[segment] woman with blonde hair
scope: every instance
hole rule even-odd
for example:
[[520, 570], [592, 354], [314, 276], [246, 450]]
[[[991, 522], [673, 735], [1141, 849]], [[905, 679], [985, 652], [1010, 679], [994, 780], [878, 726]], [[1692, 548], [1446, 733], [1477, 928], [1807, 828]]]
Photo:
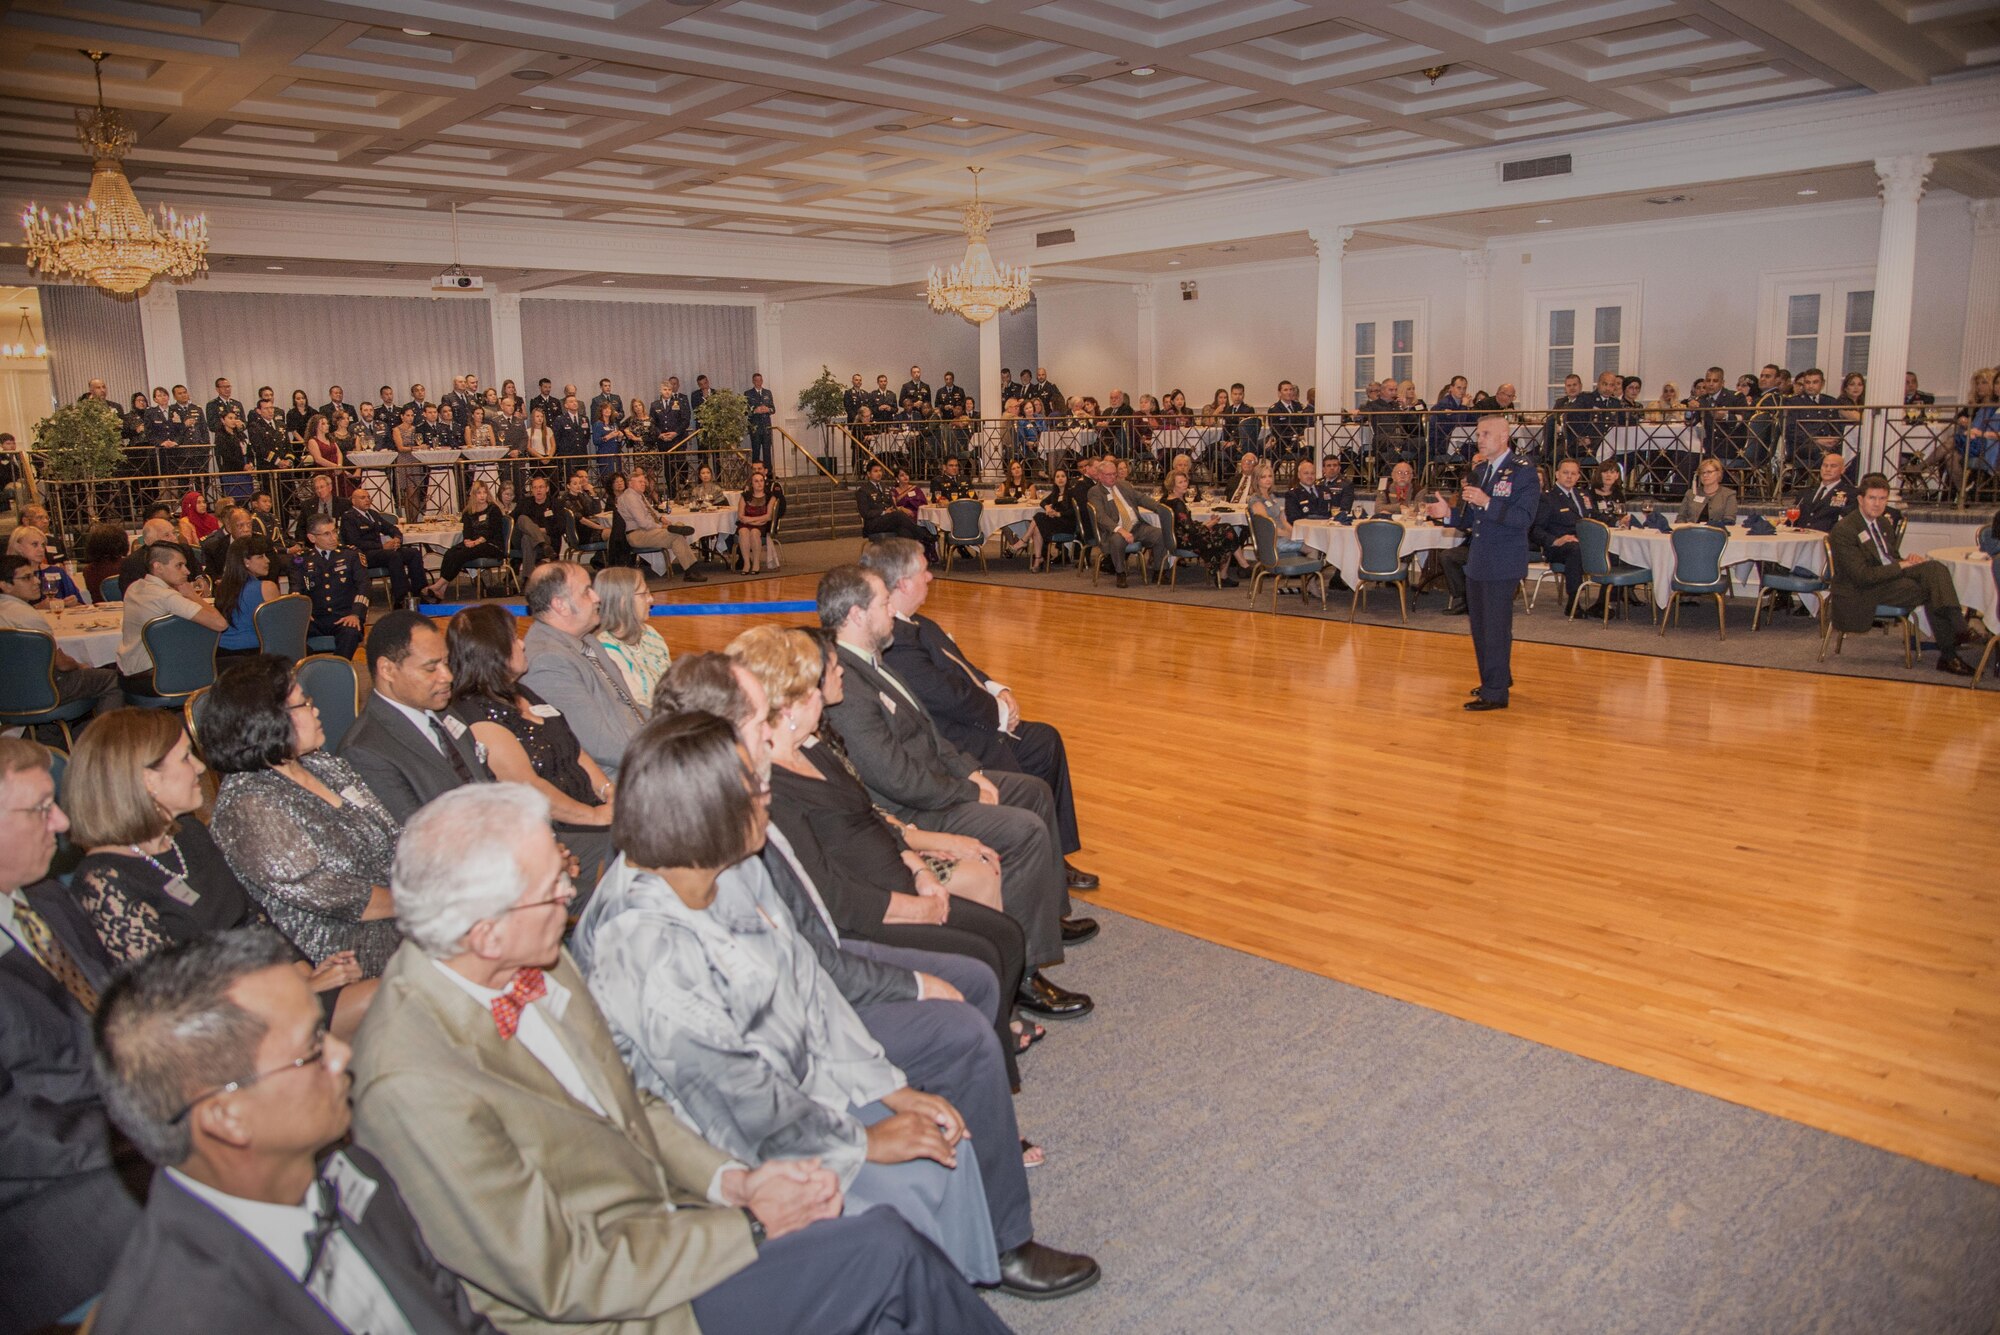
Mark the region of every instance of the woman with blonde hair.
[[652, 594], [638, 569], [613, 566], [598, 571], [592, 583], [601, 603], [597, 640], [620, 671], [635, 701], [650, 701], [655, 687], [672, 661], [667, 644], [650, 622]]

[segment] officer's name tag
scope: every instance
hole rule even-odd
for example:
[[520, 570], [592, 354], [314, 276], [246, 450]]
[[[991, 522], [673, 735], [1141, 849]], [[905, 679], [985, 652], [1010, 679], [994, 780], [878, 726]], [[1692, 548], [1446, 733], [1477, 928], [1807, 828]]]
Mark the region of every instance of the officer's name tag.
[[887, 692], [878, 692], [879, 698], [885, 709], [893, 716], [897, 711], [896, 703]]
[[441, 721], [447, 732], [454, 738], [461, 738], [467, 733], [466, 725], [456, 716], [446, 715], [441, 717]]
[[175, 876], [169, 879], [164, 887], [164, 894], [186, 907], [194, 905], [200, 897], [198, 892], [188, 885], [183, 877]]
[[560, 717], [562, 713], [557, 707], [547, 704], [530, 705], [530, 712], [539, 719], [545, 720]]

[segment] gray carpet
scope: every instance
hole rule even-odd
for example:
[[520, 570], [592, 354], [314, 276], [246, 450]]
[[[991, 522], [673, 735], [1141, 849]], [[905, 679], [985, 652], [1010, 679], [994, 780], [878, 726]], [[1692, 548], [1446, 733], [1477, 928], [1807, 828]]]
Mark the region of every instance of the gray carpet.
[[1100, 1002], [1095, 1016], [1057, 1027], [1024, 1061], [1023, 1130], [1048, 1148], [1049, 1164], [1031, 1172], [1039, 1237], [1096, 1254], [1106, 1277], [1093, 1291], [1051, 1305], [989, 1299], [1022, 1335], [1186, 1332], [1465, 1333], [1660, 1332], [1983, 1335], [2000, 1327], [2000, 1189], [1899, 1156], [1107, 912], [1103, 932], [1061, 971]]
[[[1598, 617], [1565, 618], [1559, 581], [1544, 582], [1532, 613], [1517, 607], [1514, 632], [1517, 639], [1674, 658], [1897, 680], [1967, 689], [1967, 678], [1946, 676], [1935, 668], [1935, 652], [1924, 652], [1914, 669], [1904, 669], [1899, 640], [1882, 633], [1847, 637], [1842, 653], [1819, 662], [1820, 639], [1817, 621], [1808, 617], [1766, 616], [1761, 630], [1750, 632], [1751, 604], [1746, 598], [1729, 602], [1727, 640], [1718, 637], [1713, 604], [1684, 603], [1679, 625], [1661, 636], [1644, 606], [1627, 606], [1606, 627]], [[1137, 584], [1121, 591], [1107, 572], [1093, 588], [1088, 577], [1065, 565], [1048, 574], [1028, 574], [1024, 561], [992, 559], [986, 573], [975, 562], [956, 562], [949, 578], [1067, 593], [1173, 601], [1249, 612], [1248, 583], [1235, 590], [1216, 589], [1203, 568], [1183, 568], [1177, 588]], [[1445, 616], [1442, 584], [1428, 594], [1413, 599], [1407, 628], [1399, 621], [1396, 592], [1391, 588], [1370, 588], [1359, 623], [1467, 636], [1466, 618]], [[1316, 598], [1280, 597], [1278, 614], [1346, 621], [1353, 594], [1332, 589], [1325, 614]], [[1257, 601], [1258, 615], [1271, 615], [1268, 585]], [[851, 559], [852, 544], [824, 544], [847, 552], [837, 559]], [[1981, 686], [1994, 690], [1993, 674]]]

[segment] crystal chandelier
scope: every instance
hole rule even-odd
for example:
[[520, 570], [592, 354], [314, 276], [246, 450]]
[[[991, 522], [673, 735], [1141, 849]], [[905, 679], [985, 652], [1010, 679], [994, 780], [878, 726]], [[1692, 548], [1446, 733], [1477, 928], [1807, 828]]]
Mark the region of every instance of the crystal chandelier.
[[0, 355], [10, 359], [41, 359], [47, 356], [47, 348], [44, 342], [35, 339], [27, 307], [23, 305], [20, 309], [19, 323], [14, 342], [0, 344]]
[[933, 311], [958, 314], [971, 323], [983, 324], [999, 313], [1020, 310], [1030, 299], [1030, 278], [1027, 266], [996, 265], [985, 240], [993, 220], [990, 211], [980, 202], [978, 178], [981, 168], [969, 168], [974, 178], [974, 197], [964, 212], [963, 227], [968, 243], [963, 260], [946, 271], [933, 266], [927, 280], [927, 300]]
[[51, 277], [77, 277], [114, 294], [128, 295], [143, 289], [157, 277], [189, 279], [206, 270], [208, 242], [206, 217], [181, 218], [164, 204], [150, 217], [135, 196], [120, 164], [137, 140], [118, 112], [103, 106], [101, 67], [105, 52], [87, 51], [96, 72], [98, 100], [95, 110], [77, 112], [77, 137], [94, 162], [88, 198], [81, 208], [69, 204], [59, 216], [31, 204], [23, 217], [29, 264]]

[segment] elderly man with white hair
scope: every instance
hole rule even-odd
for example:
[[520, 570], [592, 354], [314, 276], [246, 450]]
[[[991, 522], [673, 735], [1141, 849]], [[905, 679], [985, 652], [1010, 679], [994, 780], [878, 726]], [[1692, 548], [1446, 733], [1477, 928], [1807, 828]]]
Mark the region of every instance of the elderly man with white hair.
[[751, 1172], [683, 1127], [666, 1104], [636, 1089], [580, 973], [560, 943], [573, 890], [548, 823], [547, 801], [524, 785], [486, 784], [451, 791], [420, 810], [406, 825], [390, 880], [405, 942], [383, 975], [378, 1002], [356, 1039], [353, 1094], [356, 1141], [390, 1168], [436, 1257], [464, 1280], [476, 1306], [511, 1335], [547, 1335], [584, 1328], [627, 1335], [724, 1335], [728, 1332], [910, 1330], [1005, 1331], [941, 1253], [888, 1209], [844, 1219], [837, 1180], [814, 1160], [774, 1160]]

